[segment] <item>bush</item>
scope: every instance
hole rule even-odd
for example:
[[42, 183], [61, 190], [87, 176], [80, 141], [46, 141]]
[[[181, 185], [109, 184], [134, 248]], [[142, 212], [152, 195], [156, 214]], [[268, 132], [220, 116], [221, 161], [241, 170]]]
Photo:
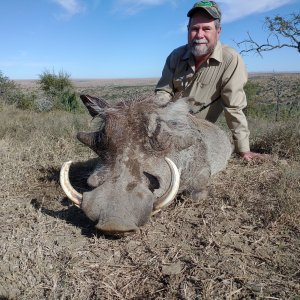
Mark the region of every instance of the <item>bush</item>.
[[[60, 71], [57, 76], [54, 72], [50, 73], [49, 71], [44, 71], [40, 76], [39, 84], [46, 96], [46, 101], [43, 101], [48, 104], [46, 109], [59, 109], [71, 112], [72, 111], [78, 111], [80, 107], [80, 104], [75, 92], [75, 89], [70, 79], [70, 75], [62, 71]], [[41, 108], [46, 106], [42, 105]]]
[[249, 117], [257, 118], [272, 121], [287, 121], [291, 119], [299, 119], [300, 115], [300, 90], [299, 85], [300, 83], [299, 78], [286, 75], [284, 76], [275, 75], [271, 77], [257, 77], [248, 81], [244, 88], [247, 98], [248, 105], [244, 113]]
[[2, 104], [14, 105], [18, 108], [23, 109], [33, 109], [35, 108], [35, 104], [36, 94], [32, 92], [30, 94], [26, 93], [24, 93], [20, 87], [12, 80], [11, 80], [0, 71], [0, 102], [2, 107], [4, 105]]
[[64, 91], [66, 89], [73, 89], [73, 85], [69, 78], [70, 78], [70, 74], [60, 71], [58, 75], [57, 75], [53, 72], [54, 73], [50, 73], [49, 71], [44, 71], [43, 73], [39, 75], [40, 78], [39, 83], [41, 87], [41, 89], [47, 93], [51, 94], [55, 94], [55, 93]]
[[258, 96], [261, 92], [261, 87], [257, 83], [250, 81], [248, 81], [244, 88], [245, 94], [246, 92], [247, 102], [247, 107], [245, 110], [245, 114], [248, 116], [258, 117], [262, 117], [260, 103], [259, 105], [259, 100]]
[[34, 92], [28, 93], [27, 94], [20, 92], [22, 93], [17, 94], [15, 99], [16, 101], [16, 107], [22, 110], [35, 110], [36, 108], [36, 104], [35, 102], [37, 98], [37, 96]]
[[17, 87], [14, 81], [10, 80], [9, 79], [6, 75], [5, 77], [4, 75], [0, 70], [0, 99], [2, 103], [11, 104], [15, 103], [14, 102], [13, 92]]

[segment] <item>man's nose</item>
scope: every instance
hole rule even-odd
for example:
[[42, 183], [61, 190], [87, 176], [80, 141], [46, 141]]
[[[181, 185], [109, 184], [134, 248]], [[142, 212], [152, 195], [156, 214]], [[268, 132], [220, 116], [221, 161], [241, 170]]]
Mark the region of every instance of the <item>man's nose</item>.
[[196, 38], [199, 39], [204, 38], [204, 30], [200, 29], [198, 29], [196, 34]]

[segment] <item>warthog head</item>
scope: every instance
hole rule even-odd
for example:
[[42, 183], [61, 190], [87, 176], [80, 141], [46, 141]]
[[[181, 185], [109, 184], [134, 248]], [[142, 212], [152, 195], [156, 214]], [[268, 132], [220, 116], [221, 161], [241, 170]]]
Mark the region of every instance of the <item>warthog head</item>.
[[[96, 228], [106, 233], [119, 233], [137, 230], [139, 226], [144, 225], [152, 214], [160, 210], [171, 202], [179, 191], [187, 190], [194, 191], [200, 191], [204, 189], [207, 181], [212, 172], [211, 163], [207, 155], [207, 151], [210, 146], [200, 132], [194, 119], [189, 113], [187, 99], [180, 99], [164, 108], [159, 108], [151, 99], [139, 101], [123, 102], [110, 107], [104, 100], [87, 95], [81, 95], [82, 100], [92, 117], [98, 117], [102, 124], [96, 132], [78, 132], [77, 138], [99, 155], [100, 162], [89, 177], [87, 183], [93, 190], [80, 194], [71, 185], [68, 178], [69, 169], [71, 162], [65, 163], [62, 168], [60, 178], [61, 184], [67, 196], [79, 207], [84, 211], [88, 218], [96, 222]], [[222, 169], [226, 164], [228, 153], [222, 163], [218, 168]], [[212, 126], [205, 123], [207, 128]]]

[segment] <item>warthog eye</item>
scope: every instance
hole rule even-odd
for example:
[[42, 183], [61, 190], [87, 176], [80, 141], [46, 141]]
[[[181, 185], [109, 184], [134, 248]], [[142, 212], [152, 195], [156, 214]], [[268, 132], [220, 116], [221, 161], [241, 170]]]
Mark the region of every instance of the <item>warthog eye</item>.
[[157, 177], [154, 176], [146, 172], [143, 172], [146, 177], [148, 180], [148, 187], [151, 192], [154, 192], [155, 189], [159, 189], [160, 187], [159, 181], [158, 181]]

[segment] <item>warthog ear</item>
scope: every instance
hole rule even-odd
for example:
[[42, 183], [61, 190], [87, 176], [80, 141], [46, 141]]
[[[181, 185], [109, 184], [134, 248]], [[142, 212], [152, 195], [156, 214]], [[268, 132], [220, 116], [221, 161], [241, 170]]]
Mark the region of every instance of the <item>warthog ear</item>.
[[99, 149], [100, 150], [101, 137], [98, 131], [96, 132], [78, 132], [77, 135], [77, 139], [81, 142], [89, 147], [94, 151], [95, 151], [97, 154]]
[[95, 97], [88, 95], [80, 95], [80, 97], [82, 101], [87, 108], [91, 116], [94, 117], [102, 113], [103, 113], [104, 108], [108, 107], [108, 106], [107, 102], [103, 99]]

